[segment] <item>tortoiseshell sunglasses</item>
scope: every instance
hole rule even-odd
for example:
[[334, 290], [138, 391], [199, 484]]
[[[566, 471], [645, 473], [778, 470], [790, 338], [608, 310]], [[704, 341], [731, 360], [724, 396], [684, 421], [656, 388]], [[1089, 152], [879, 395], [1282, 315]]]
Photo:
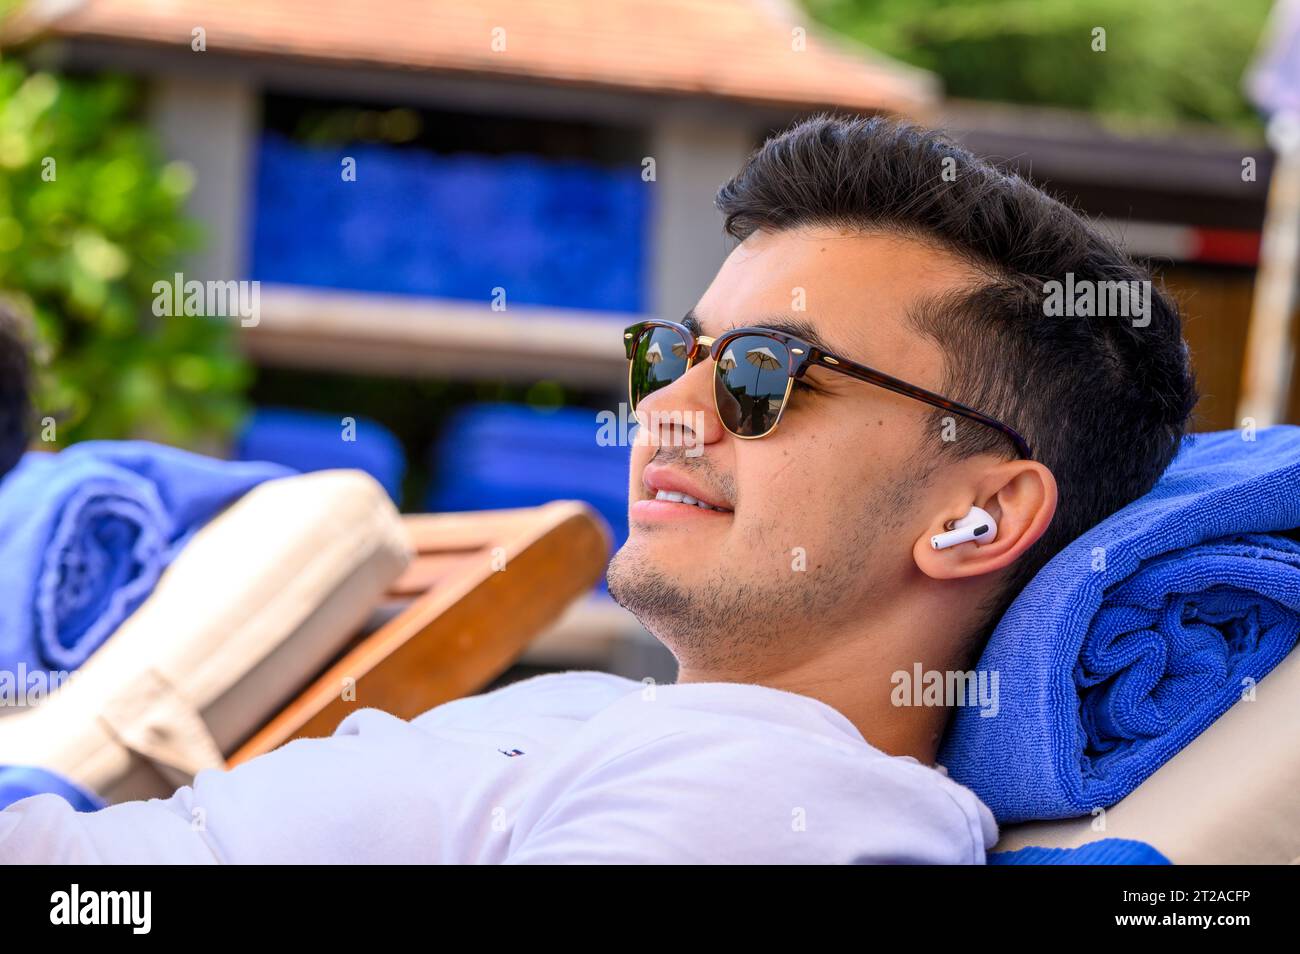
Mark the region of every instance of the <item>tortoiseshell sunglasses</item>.
[[718, 338], [694, 334], [685, 324], [659, 319], [639, 322], [624, 329], [624, 342], [629, 364], [629, 399], [634, 413], [642, 398], [680, 378], [703, 353], [715, 361], [714, 393], [716, 412], [727, 431], [742, 439], [758, 439], [773, 433], [787, 405], [795, 381], [802, 378], [810, 366], [824, 367], [957, 414], [1001, 432], [1013, 443], [1019, 456], [1028, 460], [1032, 455], [1027, 442], [1012, 428], [976, 410], [873, 369], [829, 353], [797, 337], [772, 329], [749, 327], [731, 329]]

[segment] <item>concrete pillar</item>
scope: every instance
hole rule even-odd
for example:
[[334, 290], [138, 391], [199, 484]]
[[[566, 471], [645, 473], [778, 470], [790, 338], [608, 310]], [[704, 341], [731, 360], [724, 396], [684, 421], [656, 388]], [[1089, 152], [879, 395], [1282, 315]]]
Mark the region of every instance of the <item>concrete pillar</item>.
[[657, 179], [654, 205], [650, 301], [653, 315], [678, 320], [700, 299], [734, 242], [722, 232], [722, 218], [712, 204], [718, 188], [736, 173], [755, 144], [753, 131], [745, 124], [728, 123], [711, 117], [665, 117], [657, 122], [651, 133], [651, 155], [655, 158]]
[[248, 243], [255, 153], [261, 109], [256, 89], [240, 81], [169, 75], [159, 78], [152, 89], [150, 106], [151, 120], [169, 157], [185, 161], [193, 167], [197, 179], [188, 205], [189, 211], [201, 224], [205, 241], [186, 266], [198, 280], [246, 279], [251, 265]]

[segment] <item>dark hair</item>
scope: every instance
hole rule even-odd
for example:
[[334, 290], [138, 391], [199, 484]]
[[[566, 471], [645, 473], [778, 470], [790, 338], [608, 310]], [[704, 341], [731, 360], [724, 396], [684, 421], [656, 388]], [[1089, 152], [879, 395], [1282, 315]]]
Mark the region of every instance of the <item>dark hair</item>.
[[[1129, 317], [1052, 317], [1047, 314], [1045, 282], [1056, 281], [1149, 281], [1152, 277], [1071, 209], [1022, 179], [972, 155], [939, 132], [880, 117], [838, 118], [822, 112], [765, 141], [715, 197], [727, 232], [741, 241], [756, 230], [778, 231], [812, 224], [898, 233], [947, 250], [973, 266], [988, 279], [972, 289], [925, 302], [910, 317], [917, 331], [934, 339], [946, 354], [941, 393], [997, 418], [1025, 436], [1036, 458], [1051, 470], [1059, 483], [1059, 507], [1049, 530], [1018, 562], [981, 633], [986, 635], [1021, 588], [1063, 546], [1152, 487], [1176, 453], [1197, 397], [1177, 305], [1152, 282], [1148, 323], [1138, 328]], [[936, 450], [958, 456], [1012, 451], [1007, 439], [992, 429], [962, 423], [961, 440], [944, 442], [934, 427]]]
[[26, 449], [30, 434], [31, 408], [29, 392], [30, 386], [30, 368], [27, 348], [16, 316], [5, 308], [0, 300], [0, 479], [9, 472], [18, 461]]

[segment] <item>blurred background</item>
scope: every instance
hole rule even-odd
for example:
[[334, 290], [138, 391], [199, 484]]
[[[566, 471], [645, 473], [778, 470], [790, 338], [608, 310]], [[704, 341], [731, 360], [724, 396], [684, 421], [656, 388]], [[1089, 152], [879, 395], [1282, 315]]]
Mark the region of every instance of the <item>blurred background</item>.
[[[1270, 0], [762, 0], [368, 0], [0, 0], [0, 294], [29, 321], [40, 368], [39, 408], [59, 446], [90, 438], [143, 437], [224, 456], [278, 460], [301, 469], [357, 465], [373, 473], [407, 512], [526, 506], [561, 497], [587, 500], [606, 517], [618, 545], [626, 534], [627, 448], [597, 442], [597, 411], [618, 411], [627, 394], [620, 329], [647, 314], [679, 318], [700, 296], [729, 249], [711, 197], [763, 138], [816, 109], [903, 114], [948, 129], [973, 152], [1002, 160], [1094, 218], [1153, 268], [1180, 301], [1203, 394], [1197, 429], [1236, 427], [1277, 144], [1288, 143], [1286, 22], [1294, 4], [1272, 14]], [[597, 667], [673, 680], [673, 659], [598, 588], [525, 654], [525, 667]], [[185, 278], [260, 281], [258, 321], [155, 318], [155, 281]], [[1300, 421], [1300, 391], [1286, 379], [1276, 419]], [[1293, 336], [1291, 294], [1269, 327]], [[339, 441], [341, 419], [356, 420], [357, 441]], [[1275, 189], [1273, 223], [1289, 212]]]

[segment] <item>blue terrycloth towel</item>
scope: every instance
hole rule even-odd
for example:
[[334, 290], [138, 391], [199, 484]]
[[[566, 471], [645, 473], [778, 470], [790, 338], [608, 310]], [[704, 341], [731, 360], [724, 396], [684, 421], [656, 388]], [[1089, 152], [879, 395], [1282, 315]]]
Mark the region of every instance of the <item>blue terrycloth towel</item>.
[[1189, 439], [1155, 489], [1081, 536], [1046, 565], [1012, 604], [988, 642], [978, 668], [999, 674], [998, 714], [988, 718], [975, 706], [958, 706], [939, 756], [951, 777], [976, 791], [1001, 823], [1084, 815], [1119, 801], [1240, 699], [1290, 651], [1300, 636], [1300, 546], [1293, 531], [1300, 526], [1300, 427], [1277, 427], [1259, 431], [1251, 441], [1235, 430], [1199, 435]]
[[60, 775], [38, 767], [22, 766], [0, 766], [0, 810], [18, 801], [37, 794], [52, 793], [60, 796], [78, 812], [93, 812], [105, 807], [107, 803], [95, 794]]
[[94, 441], [77, 444], [57, 454], [29, 452], [0, 485], [0, 668], [10, 671], [72, 671], [82, 664], [149, 595], [162, 572], [193, 532], [260, 481], [293, 473], [274, 464], [228, 462], [145, 442]]
[[987, 854], [987, 864], [992, 865], [1171, 865], [1170, 860], [1151, 845], [1137, 840], [1106, 838], [1074, 848], [1054, 848], [1031, 846], [1012, 851], [995, 852]]

